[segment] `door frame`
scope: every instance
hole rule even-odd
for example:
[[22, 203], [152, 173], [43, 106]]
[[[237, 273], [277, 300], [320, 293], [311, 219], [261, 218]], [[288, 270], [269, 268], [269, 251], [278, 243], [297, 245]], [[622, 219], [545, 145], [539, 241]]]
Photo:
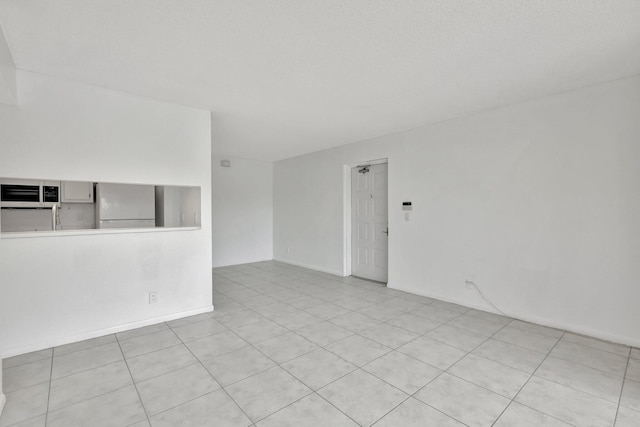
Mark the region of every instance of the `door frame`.
[[[389, 164], [389, 158], [380, 158], [380, 159], [360, 161], [360, 162], [343, 165], [343, 254], [343, 277], [352, 276], [352, 212], [351, 203], [352, 191], [351, 172], [353, 168], [362, 165], [366, 165]], [[387, 196], [389, 195], [388, 176], [387, 174]], [[389, 201], [387, 204], [387, 216], [389, 212]], [[389, 259], [389, 253], [386, 258]], [[390, 281], [387, 278], [387, 283]]]

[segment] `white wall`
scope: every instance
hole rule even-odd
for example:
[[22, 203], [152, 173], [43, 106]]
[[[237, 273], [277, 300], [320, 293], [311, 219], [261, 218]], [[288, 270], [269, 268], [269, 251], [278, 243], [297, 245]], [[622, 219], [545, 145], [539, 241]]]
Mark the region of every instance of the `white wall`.
[[[273, 259], [273, 163], [213, 155], [212, 160], [213, 263], [216, 267], [268, 260]], [[231, 161], [231, 167], [221, 167], [222, 159]]]
[[[53, 178], [70, 180], [202, 186], [202, 229], [193, 231], [104, 234], [10, 239], [0, 238], [0, 358], [25, 352], [212, 309], [211, 267], [210, 132], [210, 112], [172, 105], [99, 88], [62, 81], [36, 74], [18, 71], [19, 106], [0, 106], [0, 176], [24, 178]], [[158, 304], [149, 305], [147, 293], [152, 290], [158, 291]]]
[[3, 103], [15, 106], [17, 99], [16, 70], [11, 53], [3, 33], [0, 28], [0, 103]]
[[[444, 122], [410, 131], [277, 162], [274, 167], [274, 258], [339, 274], [343, 271], [343, 166], [372, 159], [389, 158], [389, 286], [490, 311], [490, 307], [473, 291], [465, 288], [465, 278], [474, 281], [494, 304], [511, 316], [629, 344], [640, 345], [640, 285], [640, 192], [637, 187], [640, 180], [640, 76]], [[400, 203], [412, 200], [414, 208], [410, 222], [405, 222]]]

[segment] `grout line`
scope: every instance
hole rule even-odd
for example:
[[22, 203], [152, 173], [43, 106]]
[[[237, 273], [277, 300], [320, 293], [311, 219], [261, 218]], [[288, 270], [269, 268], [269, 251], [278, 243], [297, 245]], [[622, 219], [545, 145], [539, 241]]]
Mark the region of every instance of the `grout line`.
[[52, 376], [54, 360], [54, 356], [55, 354], [53, 349], [52, 348], [50, 374], [48, 385], [49, 383], [47, 399], [47, 403], [45, 413], [45, 426], [47, 425], [49, 412], [50, 402], [51, 396], [52, 380], [53, 382]]
[[130, 376], [133, 385], [136, 391], [140, 404], [142, 407], [148, 423], [150, 424], [150, 418], [143, 400], [139, 391], [138, 388], [136, 381], [134, 379], [132, 374], [127, 360], [125, 356], [117, 336], [116, 337], [116, 342], [117, 342], [121, 352], [125, 366], [126, 366]]
[[614, 419], [614, 425], [613, 423], [614, 427], [619, 413], [620, 405], [621, 407], [622, 396], [627, 378], [627, 374], [631, 357], [631, 355], [632, 349], [630, 348], [629, 350], [626, 367], [625, 368], [622, 385], [618, 399], [618, 404], [616, 409], [616, 413]]
[[[236, 401], [230, 394], [226, 389], [211, 373], [206, 367], [203, 363], [182, 340], [178, 335], [178, 339], [182, 342], [182, 344], [192, 355], [209, 375], [220, 387], [228, 397], [234, 403], [253, 425], [254, 421]], [[180, 405], [176, 405], [176, 407], [197, 399], [203, 396], [199, 396], [193, 399], [192, 399], [187, 402], [180, 403]], [[217, 390], [210, 392], [211, 394]]]
[[[516, 401], [517, 398], [522, 391], [527, 385], [534, 376], [539, 369], [544, 363], [561, 340], [564, 335], [564, 331], [563, 333], [557, 340], [553, 347], [549, 350], [544, 358], [538, 365], [535, 370], [531, 373], [529, 379], [522, 385], [518, 391], [511, 400], [509, 404], [501, 413], [496, 420], [500, 418], [511, 404], [512, 402]], [[542, 413], [557, 419], [557, 418], [538, 409], [532, 408], [537, 410]], [[515, 403], [520, 403], [519, 401]]]

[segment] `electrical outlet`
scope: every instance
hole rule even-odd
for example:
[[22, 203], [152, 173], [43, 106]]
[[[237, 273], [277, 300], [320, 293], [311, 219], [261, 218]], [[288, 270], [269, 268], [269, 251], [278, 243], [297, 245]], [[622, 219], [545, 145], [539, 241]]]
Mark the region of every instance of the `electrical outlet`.
[[158, 293], [157, 291], [153, 291], [149, 293], [149, 304], [154, 304], [158, 302]]
[[290, 255], [290, 248], [286, 248], [286, 254], [289, 255]]

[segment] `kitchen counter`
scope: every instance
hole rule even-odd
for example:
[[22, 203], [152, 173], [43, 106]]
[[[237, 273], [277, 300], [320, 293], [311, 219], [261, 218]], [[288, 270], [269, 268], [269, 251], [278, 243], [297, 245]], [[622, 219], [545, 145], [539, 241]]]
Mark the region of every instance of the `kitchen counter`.
[[115, 234], [138, 233], [168, 232], [201, 230], [201, 227], [154, 227], [152, 228], [131, 228], [109, 229], [92, 229], [70, 230], [46, 231], [16, 232], [4, 232], [0, 233], [0, 239], [34, 238], [57, 237], [77, 236], [84, 235]]

